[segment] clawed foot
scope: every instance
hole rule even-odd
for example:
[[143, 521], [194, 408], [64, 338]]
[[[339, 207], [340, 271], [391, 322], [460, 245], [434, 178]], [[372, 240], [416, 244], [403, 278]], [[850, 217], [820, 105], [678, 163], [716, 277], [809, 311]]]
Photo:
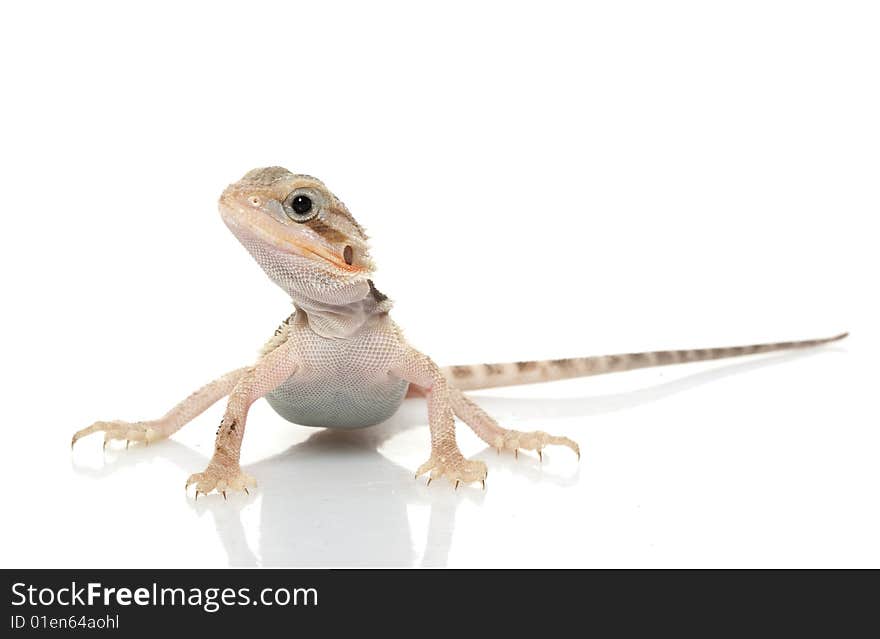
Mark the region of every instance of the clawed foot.
[[543, 431], [523, 432], [512, 430], [508, 430], [496, 438], [492, 445], [497, 449], [499, 453], [503, 450], [512, 450], [517, 457], [519, 449], [538, 451], [539, 458], [543, 460], [542, 449], [548, 445], [561, 445], [569, 448], [576, 453], [579, 459], [580, 453], [578, 444], [569, 438], [553, 436]]
[[213, 491], [222, 494], [225, 500], [227, 491], [242, 491], [249, 494], [248, 488], [256, 487], [256, 480], [250, 475], [237, 467], [227, 467], [211, 462], [204, 472], [192, 474], [186, 482], [186, 488], [195, 483], [196, 489], [195, 498], [198, 499], [199, 494], [207, 494]]
[[487, 467], [484, 462], [465, 459], [462, 455], [458, 454], [446, 456], [437, 456], [432, 454], [431, 458], [425, 463], [420, 466], [416, 473], [416, 477], [430, 471], [428, 485], [434, 478], [446, 477], [452, 482], [457, 490], [460, 483], [468, 483], [480, 481], [485, 489], [485, 481], [487, 474]]
[[134, 423], [117, 420], [115, 421], [99, 421], [75, 433], [71, 439], [71, 449], [79, 439], [96, 432], [104, 432], [104, 449], [111, 440], [126, 440], [126, 448], [131, 441], [142, 442], [147, 444], [165, 437], [157, 427], [156, 422], [138, 422]]

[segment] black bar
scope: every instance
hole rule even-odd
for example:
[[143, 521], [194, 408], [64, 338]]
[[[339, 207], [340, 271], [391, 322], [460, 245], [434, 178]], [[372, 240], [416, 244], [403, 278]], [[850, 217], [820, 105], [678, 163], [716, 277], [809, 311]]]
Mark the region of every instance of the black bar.
[[[24, 635], [59, 623], [58, 632], [82, 631], [80, 624], [114, 623], [100, 632], [128, 636], [135, 632], [175, 632], [197, 627], [199, 633], [243, 633], [275, 636], [280, 628], [295, 634], [311, 629], [322, 634], [362, 626], [365, 633], [396, 631], [416, 639], [428, 632], [471, 636], [477, 624], [498, 633], [504, 626], [555, 634], [603, 629], [610, 633], [661, 632], [691, 632], [705, 637], [728, 632], [788, 636], [798, 627], [818, 636], [878, 636], [877, 603], [880, 599], [877, 576], [873, 571], [658, 571], [442, 570], [127, 570], [3, 570], [6, 636]], [[65, 605], [77, 591], [76, 605]], [[89, 583], [95, 594], [90, 601]]]

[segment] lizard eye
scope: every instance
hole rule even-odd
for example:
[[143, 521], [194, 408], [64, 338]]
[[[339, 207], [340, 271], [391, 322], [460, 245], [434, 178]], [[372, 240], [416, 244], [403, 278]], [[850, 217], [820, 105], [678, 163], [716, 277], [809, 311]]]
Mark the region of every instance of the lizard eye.
[[294, 191], [287, 196], [282, 204], [284, 210], [288, 217], [294, 221], [300, 223], [305, 222], [315, 217], [318, 213], [318, 209], [314, 204], [312, 198], [308, 195], [298, 191]]

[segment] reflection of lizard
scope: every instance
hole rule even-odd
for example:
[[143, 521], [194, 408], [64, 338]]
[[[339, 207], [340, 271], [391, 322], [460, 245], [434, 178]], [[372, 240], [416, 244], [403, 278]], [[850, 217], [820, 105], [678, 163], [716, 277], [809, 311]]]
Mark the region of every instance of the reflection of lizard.
[[347, 209], [319, 180], [274, 167], [253, 170], [223, 192], [219, 205], [222, 219], [273, 281], [290, 295], [296, 310], [265, 345], [255, 365], [230, 372], [200, 389], [157, 420], [142, 422], [98, 422], [74, 434], [73, 443], [86, 434], [103, 431], [106, 442], [113, 439], [148, 442], [167, 437], [227, 394], [227, 407], [217, 433], [213, 456], [205, 471], [191, 476], [186, 485], [196, 484], [196, 492], [246, 490], [256, 482], [239, 467], [240, 448], [250, 405], [263, 395], [281, 416], [301, 425], [356, 429], [382, 422], [395, 412], [408, 391], [427, 397], [431, 442], [431, 457], [415, 473], [446, 478], [455, 484], [486, 480], [486, 464], [464, 458], [455, 440], [454, 415], [464, 421], [488, 444], [502, 450], [540, 450], [549, 444], [565, 445], [580, 454], [575, 441], [541, 432], [506, 431], [461, 392], [465, 390], [547, 381], [655, 366], [814, 346], [845, 337], [738, 347], [640, 353], [543, 361], [439, 368], [430, 358], [410, 346], [389, 316], [391, 302], [375, 288], [370, 278], [373, 268], [364, 231]]

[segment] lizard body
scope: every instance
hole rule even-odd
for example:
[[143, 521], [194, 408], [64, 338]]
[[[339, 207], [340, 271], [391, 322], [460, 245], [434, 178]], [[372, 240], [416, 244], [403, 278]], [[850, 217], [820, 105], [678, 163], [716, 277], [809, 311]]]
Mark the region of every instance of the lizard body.
[[169, 436], [220, 399], [228, 396], [226, 410], [217, 432], [214, 453], [205, 471], [190, 476], [186, 485], [196, 484], [196, 494], [249, 489], [256, 481], [240, 468], [239, 460], [249, 407], [262, 396], [285, 419], [303, 425], [354, 429], [376, 424], [392, 416], [408, 393], [427, 398], [431, 443], [430, 457], [415, 473], [447, 478], [455, 484], [486, 480], [486, 464], [464, 458], [455, 440], [454, 416], [462, 420], [485, 442], [501, 451], [535, 450], [540, 455], [546, 445], [564, 445], [580, 455], [577, 443], [565, 437], [504, 429], [462, 392], [468, 390], [548, 381], [656, 366], [815, 346], [846, 337], [736, 347], [638, 353], [529, 362], [438, 367], [432, 359], [409, 345], [389, 315], [393, 303], [374, 286], [371, 276], [374, 269], [365, 232], [345, 206], [320, 180], [276, 167], [252, 170], [225, 190], [218, 201], [222, 219], [269, 277], [290, 295], [296, 311], [279, 326], [252, 366], [236, 369], [202, 387], [158, 419], [144, 422], [100, 421], [73, 434], [72, 445], [85, 435], [103, 431], [105, 444], [113, 440], [150, 442]]
[[389, 373], [394, 363], [395, 344], [399, 339], [398, 333], [386, 315], [374, 316], [345, 341], [319, 335], [312, 330], [302, 313], [295, 313], [287, 325], [287, 335], [303, 368], [303, 374], [294, 374], [266, 396], [272, 408], [287, 420], [301, 425], [343, 428], [355, 428], [373, 425], [392, 417], [405, 397], [410, 382]]

